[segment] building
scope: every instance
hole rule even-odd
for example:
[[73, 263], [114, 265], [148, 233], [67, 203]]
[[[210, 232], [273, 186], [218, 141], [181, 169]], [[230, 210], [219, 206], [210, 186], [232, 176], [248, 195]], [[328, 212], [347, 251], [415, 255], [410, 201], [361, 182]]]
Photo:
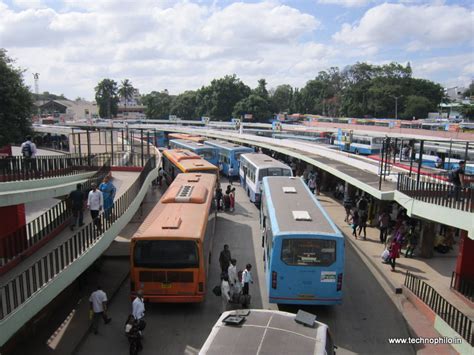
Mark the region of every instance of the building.
[[39, 109], [41, 117], [45, 117], [52, 116], [57, 122], [61, 122], [83, 120], [99, 117], [98, 112], [98, 107], [96, 103], [83, 100], [77, 100], [73, 101], [69, 100], [51, 100], [47, 101], [37, 101], [35, 104]]

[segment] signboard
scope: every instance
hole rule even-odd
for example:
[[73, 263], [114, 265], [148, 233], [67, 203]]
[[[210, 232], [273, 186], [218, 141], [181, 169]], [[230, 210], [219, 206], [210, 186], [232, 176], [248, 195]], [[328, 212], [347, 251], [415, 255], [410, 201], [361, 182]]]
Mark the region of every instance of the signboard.
[[202, 122], [206, 125], [209, 123], [210, 119], [211, 118], [207, 117], [202, 116], [201, 118], [201, 122]]
[[169, 115], [169, 121], [177, 121], [178, 119], [179, 118], [175, 115]]
[[231, 120], [235, 129], [238, 130], [240, 129], [241, 125], [241, 120], [237, 118], [232, 118], [232, 120]]
[[276, 132], [281, 132], [282, 128], [281, 123], [280, 121], [273, 121], [272, 124], [272, 130]]
[[336, 272], [334, 271], [322, 271], [321, 273], [320, 282], [324, 282], [335, 283], [336, 281]]
[[244, 117], [244, 119], [253, 119], [253, 114], [245, 114]]

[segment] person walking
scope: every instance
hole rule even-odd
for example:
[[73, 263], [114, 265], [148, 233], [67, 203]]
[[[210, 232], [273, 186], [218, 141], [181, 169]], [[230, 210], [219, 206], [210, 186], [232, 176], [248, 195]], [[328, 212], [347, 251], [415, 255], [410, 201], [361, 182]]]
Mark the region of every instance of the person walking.
[[107, 301], [108, 301], [106, 293], [102, 290], [100, 286], [98, 286], [96, 291], [92, 292], [89, 298], [90, 306], [90, 312], [92, 315], [92, 330], [94, 334], [98, 335], [98, 328], [99, 318], [103, 318], [105, 324], [110, 323], [112, 319], [108, 317], [106, 313], [107, 311]]
[[229, 279], [227, 275], [223, 275], [221, 283], [221, 292], [222, 310], [221, 314], [222, 313], [228, 310], [230, 299], [231, 301], [231, 291], [229, 283]]
[[229, 194], [230, 202], [230, 212], [233, 212], [235, 208], [235, 188], [232, 188]]
[[110, 217], [116, 192], [116, 188], [110, 180], [111, 180], [109, 175], [108, 175], [104, 177], [103, 181], [99, 186], [99, 190], [102, 192], [103, 196], [103, 201], [104, 215], [106, 219], [109, 219]]
[[219, 185], [216, 189], [215, 195], [217, 211], [221, 211], [223, 207], [222, 208], [222, 204], [223, 196], [222, 189]]
[[380, 241], [383, 245], [386, 242], [389, 228], [391, 219], [389, 214], [387, 211], [383, 211], [381, 215], [379, 216], [378, 220], [379, 224], [380, 234], [379, 239], [380, 237]]
[[314, 175], [312, 175], [308, 182], [308, 186], [312, 194], [314, 195], [316, 190], [316, 176]]
[[358, 212], [357, 209], [353, 209], [351, 214], [352, 228], [352, 234], [357, 240], [357, 234], [356, 232], [360, 222], [360, 217]]
[[361, 211], [359, 218], [359, 224], [358, 231], [359, 237], [361, 237], [361, 233], [363, 229], [364, 234], [363, 238], [366, 239], [366, 229], [368, 216], [366, 211], [362, 212]]
[[234, 170], [232, 166], [232, 165], [229, 164], [228, 172], [228, 176], [229, 184], [232, 185], [233, 185], [234, 174]]
[[353, 206], [353, 201], [349, 193], [346, 191], [344, 194], [343, 205], [345, 209], [346, 215], [345, 219], [344, 221], [349, 223], [349, 219], [351, 215], [351, 210]]
[[237, 263], [236, 259], [231, 259], [231, 263], [228, 269], [228, 278], [231, 289], [230, 288], [231, 298], [236, 294], [240, 294], [241, 288], [240, 289], [240, 284], [238, 276], [238, 272], [236, 267], [236, 263]]
[[418, 234], [414, 226], [410, 226], [407, 239], [408, 239], [408, 241], [407, 248], [405, 253], [405, 257], [409, 257], [413, 258], [414, 250], [416, 249], [418, 242]]
[[396, 263], [396, 259], [400, 257], [401, 244], [398, 238], [394, 238], [390, 246], [389, 262], [391, 266], [391, 271], [394, 272], [395, 270]]
[[22, 155], [24, 159], [25, 167], [27, 170], [31, 170], [35, 171], [36, 169], [36, 163], [35, 159], [37, 154], [37, 150], [36, 146], [32, 141], [31, 136], [27, 136], [26, 141], [22, 143], [20, 148], [21, 150]]
[[360, 215], [369, 213], [368, 212], [368, 202], [364, 195], [362, 195], [358, 201], [357, 203], [357, 207]]
[[91, 190], [88, 195], [87, 206], [90, 211], [93, 222], [96, 228], [99, 233], [101, 232], [101, 223], [99, 215], [100, 212], [103, 208], [103, 196], [101, 191], [97, 189], [97, 184], [93, 183], [91, 185]]
[[252, 267], [251, 264], [247, 264], [246, 267], [242, 273], [242, 283], [241, 281], [242, 289], [242, 294], [245, 295], [249, 295], [249, 284], [252, 283], [253, 285], [253, 280], [251, 272]]
[[232, 257], [231, 258], [231, 253], [227, 244], [225, 244], [223, 249], [220, 254], [219, 259], [219, 261], [221, 269], [222, 274], [227, 274], [228, 269], [230, 265]]
[[73, 231], [76, 224], [80, 227], [84, 225], [83, 220], [84, 198], [84, 194], [82, 191], [82, 184], [76, 184], [76, 190], [72, 191], [69, 195], [69, 199], [71, 204], [73, 216], [72, 223], [69, 230]]
[[228, 185], [224, 195], [223, 197], [224, 205], [224, 209], [225, 211], [230, 210], [230, 199], [231, 185]]
[[144, 329], [146, 324], [144, 319], [145, 313], [145, 308], [143, 296], [143, 289], [142, 291], [141, 289], [137, 291], [136, 298], [133, 300], [132, 305], [132, 314], [134, 318], [138, 323], [139, 321], [139, 329], [142, 330]]
[[451, 171], [450, 170], [449, 177], [449, 181], [453, 184], [454, 188], [452, 192], [449, 193], [450, 198], [454, 195], [456, 201], [458, 201], [460, 196], [461, 188], [464, 187], [465, 165], [465, 161], [459, 161], [459, 166], [458, 168]]
[[158, 171], [158, 176], [157, 181], [158, 179], [158, 185], [161, 187], [163, 183], [164, 171], [162, 167], [160, 167]]

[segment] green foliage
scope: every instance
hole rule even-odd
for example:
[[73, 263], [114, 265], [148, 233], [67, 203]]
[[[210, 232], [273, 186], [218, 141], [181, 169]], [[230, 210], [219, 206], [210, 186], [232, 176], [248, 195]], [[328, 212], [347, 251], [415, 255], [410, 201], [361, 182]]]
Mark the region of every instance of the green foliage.
[[95, 95], [95, 99], [99, 108], [99, 117], [111, 118], [116, 116], [118, 111], [118, 106], [119, 98], [117, 94], [118, 89], [117, 84], [114, 80], [110, 79], [102, 79], [95, 88], [96, 93]]
[[185, 91], [185, 92], [175, 97], [172, 103], [170, 112], [175, 115], [183, 119], [187, 120], [191, 120], [197, 118], [196, 111], [197, 96], [197, 92], [193, 91]]
[[272, 106], [274, 107], [274, 111], [278, 113], [282, 112], [286, 112], [291, 113], [292, 106], [293, 100], [293, 89], [289, 84], [285, 84], [277, 87], [274, 91], [271, 96]]
[[250, 88], [237, 78], [235, 74], [231, 76], [227, 75], [220, 79], [214, 79], [209, 86], [203, 87], [197, 92], [197, 112], [198, 116], [207, 116], [217, 120], [229, 120], [232, 114], [234, 106], [241, 100], [249, 96], [251, 92]]
[[170, 113], [172, 102], [172, 98], [166, 89], [161, 92], [152, 91], [151, 93], [143, 96], [142, 99], [143, 104], [146, 106], [145, 113], [147, 118], [152, 119], [168, 119]]
[[474, 104], [464, 104], [463, 106], [462, 104], [461, 112], [464, 118], [468, 120], [474, 120]]
[[23, 71], [21, 69], [14, 67], [14, 63], [12, 59], [7, 56], [6, 51], [0, 48], [0, 147], [10, 143], [21, 143], [29, 133], [31, 135], [31, 123], [30, 118], [34, 111], [33, 101], [33, 97], [30, 92], [28, 87], [24, 84], [22, 76]]
[[118, 91], [118, 94], [123, 98], [125, 102], [125, 106], [126, 106], [128, 102], [133, 96], [134, 88], [132, 84], [129, 80], [130, 79], [126, 79], [124, 80], [123, 80], [120, 87]]
[[401, 118], [410, 119], [414, 117], [418, 119], [428, 117], [428, 113], [436, 110], [437, 106], [432, 103], [428, 98], [414, 95], [411, 95], [406, 98], [405, 104], [405, 108], [401, 115]]
[[240, 117], [246, 114], [252, 114], [255, 121], [260, 122], [268, 122], [272, 117], [272, 113], [270, 109], [269, 101], [262, 97], [254, 93], [252, 93], [247, 97], [238, 102], [234, 107], [233, 116], [236, 117]]
[[468, 98], [474, 96], [474, 80], [469, 86], [463, 93], [463, 97]]

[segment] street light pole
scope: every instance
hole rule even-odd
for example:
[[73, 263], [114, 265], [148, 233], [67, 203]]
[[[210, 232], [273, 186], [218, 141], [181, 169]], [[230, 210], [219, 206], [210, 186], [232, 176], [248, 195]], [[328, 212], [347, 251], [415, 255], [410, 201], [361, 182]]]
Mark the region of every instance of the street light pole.
[[398, 99], [403, 97], [403, 95], [399, 95], [401, 96], [393, 96], [393, 97], [395, 100], [395, 119], [398, 119]]

